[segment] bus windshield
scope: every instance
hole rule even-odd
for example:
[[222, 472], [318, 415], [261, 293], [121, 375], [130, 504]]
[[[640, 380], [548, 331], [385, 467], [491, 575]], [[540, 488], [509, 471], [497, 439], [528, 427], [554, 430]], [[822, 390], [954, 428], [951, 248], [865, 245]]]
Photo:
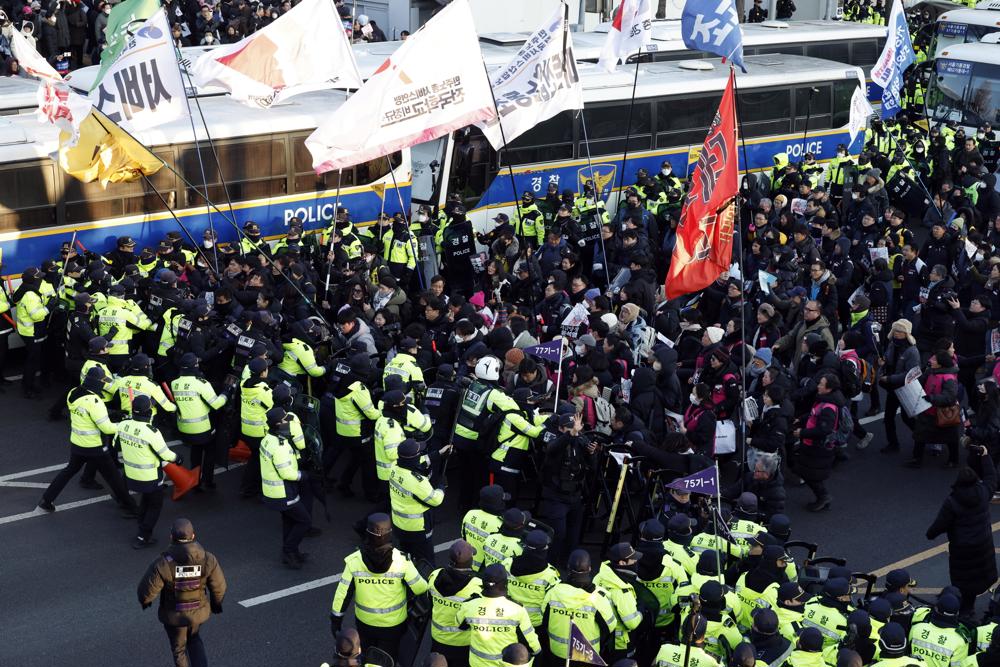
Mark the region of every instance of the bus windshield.
[[1000, 26], [971, 24], [957, 22], [941, 21], [937, 26], [935, 41], [932, 52], [939, 55], [944, 49], [958, 44], [979, 42], [984, 36], [1000, 31]]
[[986, 122], [993, 124], [1000, 122], [1000, 64], [976, 63], [941, 58], [937, 60], [928, 96], [928, 114], [935, 120], [941, 122], [954, 120], [967, 127], [977, 127]]

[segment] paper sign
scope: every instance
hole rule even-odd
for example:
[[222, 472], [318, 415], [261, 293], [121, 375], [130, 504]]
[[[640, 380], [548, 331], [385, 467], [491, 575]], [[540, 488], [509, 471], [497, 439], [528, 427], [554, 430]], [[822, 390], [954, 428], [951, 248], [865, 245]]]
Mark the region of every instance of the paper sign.
[[901, 405], [906, 411], [907, 415], [912, 418], [927, 410], [931, 405], [925, 398], [926, 395], [920, 381], [921, 371], [918, 367], [912, 369], [908, 372], [903, 386], [895, 390], [897, 396]]

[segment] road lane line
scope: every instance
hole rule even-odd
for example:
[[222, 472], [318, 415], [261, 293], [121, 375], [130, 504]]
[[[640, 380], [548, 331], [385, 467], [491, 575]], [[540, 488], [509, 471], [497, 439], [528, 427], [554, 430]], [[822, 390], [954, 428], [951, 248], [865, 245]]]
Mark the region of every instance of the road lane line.
[[[874, 571], [870, 573], [880, 577], [895, 569], [904, 569], [939, 555], [948, 551], [948, 541], [917, 553]], [[991, 524], [991, 532], [995, 533], [1000, 530], [1000, 521]]]
[[[63, 469], [68, 463], [62, 463], [60, 464], [52, 465], [20, 472], [0, 475], [0, 482], [4, 482], [42, 474]], [[182, 440], [172, 440], [165, 443], [168, 447], [172, 448], [182, 443]]]
[[46, 489], [49, 483], [35, 482], [7, 481], [9, 482], [0, 482], [0, 487], [19, 488], [25, 488]]
[[[238, 602], [239, 605], [245, 608], [249, 608], [270, 602], [300, 593], [334, 584], [340, 581], [340, 575], [338, 574], [310, 581], [294, 586], [244, 600]], [[440, 544], [436, 545], [434, 549], [435, 553], [440, 553], [449, 549], [458, 540], [456, 539]]]
[[882, 420], [884, 417], [884, 411], [875, 415], [868, 417], [863, 417], [858, 420], [861, 425], [867, 424]]

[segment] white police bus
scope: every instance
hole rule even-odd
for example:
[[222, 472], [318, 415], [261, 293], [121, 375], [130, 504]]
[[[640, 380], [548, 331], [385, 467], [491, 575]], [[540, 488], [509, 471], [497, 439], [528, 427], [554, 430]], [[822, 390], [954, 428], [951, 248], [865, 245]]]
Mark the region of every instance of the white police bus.
[[934, 41], [932, 51], [934, 58], [940, 57], [943, 51], [948, 48], [960, 44], [978, 42], [988, 35], [1000, 32], [1000, 0], [985, 0], [972, 9], [958, 9], [946, 12], [938, 16], [936, 23]]
[[[550, 182], [577, 191], [592, 177], [603, 199], [616, 200], [620, 180], [632, 185], [639, 167], [655, 175], [667, 159], [678, 176], [689, 174], [717, 108], [728, 77], [728, 67], [719, 58], [640, 64], [627, 164], [622, 165], [634, 71], [624, 66], [611, 75], [591, 64], [578, 65], [585, 97], [584, 121], [589, 142], [584, 142], [584, 123], [574, 113], [564, 112], [525, 133], [498, 154], [475, 127], [413, 148], [414, 163], [439, 164], [432, 178], [413, 181], [414, 202], [440, 206], [450, 192], [461, 192], [477, 223], [514, 204], [526, 190], [542, 198]], [[739, 156], [740, 169], [769, 170], [776, 154], [785, 153], [793, 161], [810, 151], [820, 162], [832, 159], [839, 144], [851, 145], [848, 127], [851, 96], [864, 79], [860, 68], [793, 54], [746, 56], [747, 75], [737, 71], [738, 100], [746, 157], [741, 144]], [[507, 166], [512, 165], [515, 185], [513, 191]], [[858, 152], [863, 137], [858, 137], [851, 153]], [[588, 144], [594, 175], [588, 162]]]
[[1000, 33], [985, 37], [983, 42], [955, 45], [943, 50], [935, 62], [926, 99], [926, 110], [928, 118], [935, 122], [955, 121], [966, 129], [967, 134], [974, 134], [977, 128], [988, 121], [995, 128], [1000, 126]]

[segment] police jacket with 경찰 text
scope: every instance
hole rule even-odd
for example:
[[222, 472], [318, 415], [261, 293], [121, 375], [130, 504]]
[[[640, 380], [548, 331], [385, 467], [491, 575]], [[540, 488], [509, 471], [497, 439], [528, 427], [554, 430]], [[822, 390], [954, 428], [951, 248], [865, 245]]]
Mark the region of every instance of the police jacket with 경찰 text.
[[153, 562], [140, 582], [137, 590], [139, 601], [144, 607], [151, 604], [159, 594], [160, 600], [158, 616], [160, 622], [169, 627], [182, 627], [201, 624], [208, 620], [212, 611], [220, 612], [227, 587], [223, 571], [215, 556], [206, 550], [197, 542], [190, 542], [170, 545], [160, 558]]

